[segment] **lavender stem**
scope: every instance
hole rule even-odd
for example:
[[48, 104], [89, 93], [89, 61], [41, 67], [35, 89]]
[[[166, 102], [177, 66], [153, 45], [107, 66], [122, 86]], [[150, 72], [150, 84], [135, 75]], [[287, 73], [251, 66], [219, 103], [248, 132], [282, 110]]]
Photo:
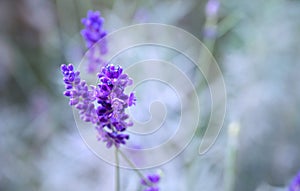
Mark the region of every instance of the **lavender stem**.
[[115, 168], [116, 166], [115, 171], [115, 189], [116, 191], [120, 191], [120, 174], [119, 161], [118, 150], [119, 150], [116, 146], [115, 152], [115, 156], [116, 164]]

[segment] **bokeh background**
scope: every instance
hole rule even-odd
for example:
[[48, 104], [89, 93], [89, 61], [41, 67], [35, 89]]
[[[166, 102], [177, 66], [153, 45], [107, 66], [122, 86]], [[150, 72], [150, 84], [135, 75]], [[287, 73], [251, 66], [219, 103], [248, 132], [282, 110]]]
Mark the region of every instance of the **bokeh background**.
[[[25, 190], [71, 190], [75, 191], [88, 190], [114, 190], [114, 168], [94, 155], [86, 146], [77, 131], [72, 112], [67, 100], [62, 94], [64, 88], [59, 68], [62, 63], [70, 63], [79, 64], [86, 49], [80, 34], [82, 27], [80, 20], [89, 9], [100, 10], [105, 20], [106, 31], [111, 32], [128, 25], [146, 22], [164, 23], [180, 27], [203, 41], [215, 57], [223, 73], [227, 91], [227, 110], [223, 128], [216, 143], [210, 151], [202, 156], [197, 155], [197, 147], [203, 132], [200, 130], [188, 149], [172, 161], [158, 168], [164, 173], [160, 184], [162, 190], [179, 190], [274, 191], [286, 190], [291, 179], [300, 169], [300, 88], [299, 84], [300, 58], [300, 1], [294, 0], [241, 1], [237, 0], [208, 1], [196, 0], [154, 0], [150, 1], [112, 0], [1, 0], [0, 5], [0, 124], [0, 190], [6, 191]], [[121, 183], [123, 190], [137, 190], [139, 183], [138, 176], [133, 171], [123, 169]], [[209, 115], [200, 122], [199, 128], [205, 128]], [[208, 108], [202, 112], [209, 113]], [[144, 172], [157, 170], [149, 169]]]

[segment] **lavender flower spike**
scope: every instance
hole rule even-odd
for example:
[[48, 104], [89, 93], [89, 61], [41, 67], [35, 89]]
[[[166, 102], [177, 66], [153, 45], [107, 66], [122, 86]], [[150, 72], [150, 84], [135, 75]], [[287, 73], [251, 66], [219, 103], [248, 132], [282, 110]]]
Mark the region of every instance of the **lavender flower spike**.
[[123, 70], [120, 66], [108, 65], [102, 69], [101, 73], [98, 74], [99, 79], [100, 83], [98, 85], [96, 89], [96, 94], [98, 105], [97, 112], [100, 122], [97, 127], [99, 139], [107, 143], [107, 147], [114, 145], [118, 148], [120, 144], [125, 144], [125, 141], [130, 138], [128, 134], [123, 133], [128, 127], [134, 125], [130, 122], [125, 121], [130, 117], [125, 113], [125, 109], [130, 106], [135, 104], [135, 97], [132, 92], [129, 96], [124, 93], [126, 87], [132, 84], [132, 80], [125, 74], [124, 75]]
[[64, 93], [64, 95], [70, 98], [69, 104], [76, 107], [79, 111], [81, 119], [87, 122], [89, 122], [96, 123], [97, 119], [96, 111], [93, 103], [95, 99], [93, 91], [89, 89], [85, 81], [80, 80], [80, 72], [76, 71], [75, 73], [74, 68], [75, 67], [71, 64], [67, 65], [63, 65], [61, 66], [61, 70], [64, 76], [63, 80], [64, 80], [66, 90]]
[[96, 11], [94, 12], [90, 10], [87, 14], [87, 17], [82, 19], [82, 24], [83, 24], [85, 28], [81, 30], [81, 34], [83, 38], [85, 41], [86, 45], [89, 50], [87, 53], [88, 63], [88, 68], [87, 68], [89, 73], [99, 72], [101, 68], [102, 67], [106, 65], [106, 62], [102, 59], [102, 55], [106, 54], [107, 52], [107, 43], [105, 39], [103, 39], [107, 34], [107, 33], [103, 28], [103, 24], [104, 20], [101, 16], [100, 12]]
[[300, 191], [300, 171], [294, 178], [291, 183], [289, 187], [289, 191]]
[[87, 14], [87, 17], [82, 19], [81, 21], [85, 28], [81, 30], [81, 34], [83, 37], [85, 39], [87, 48], [89, 48], [95, 44], [96, 42], [105, 37], [107, 33], [103, 28], [103, 24], [104, 20], [101, 16], [101, 13], [98, 11], [92, 12], [94, 11], [89, 10]]

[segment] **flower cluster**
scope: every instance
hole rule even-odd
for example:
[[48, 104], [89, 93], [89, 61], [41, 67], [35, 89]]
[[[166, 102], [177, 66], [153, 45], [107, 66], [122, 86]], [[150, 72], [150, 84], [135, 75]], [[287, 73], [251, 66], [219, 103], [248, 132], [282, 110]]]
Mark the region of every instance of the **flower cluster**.
[[148, 180], [143, 179], [141, 180], [141, 184], [145, 186], [147, 186], [147, 188], [143, 191], [159, 191], [159, 187], [156, 185], [158, 184], [160, 180], [160, 176], [157, 174], [151, 174], [146, 177], [147, 179]]
[[136, 100], [134, 95], [132, 92], [129, 96], [124, 93], [124, 89], [128, 86], [132, 85], [132, 80], [128, 76], [128, 75], [123, 73], [123, 69], [119, 66], [109, 65], [102, 69], [101, 73], [98, 74], [99, 80], [100, 82], [95, 90], [96, 92], [95, 96], [99, 105], [97, 109], [97, 113], [99, 120], [97, 128], [99, 135], [99, 140], [103, 139], [102, 140], [107, 143], [107, 147], [114, 145], [118, 147], [121, 144], [125, 144], [125, 140], [129, 139], [129, 135], [123, 133], [125, 129], [133, 124], [130, 122], [126, 122], [129, 116], [125, 113], [125, 109], [130, 106], [134, 105]]
[[300, 171], [294, 178], [291, 183], [289, 187], [289, 191], [300, 191]]
[[108, 148], [113, 145], [117, 147], [121, 144], [125, 144], [127, 139], [129, 139], [129, 135], [124, 133], [127, 128], [132, 125], [132, 122], [127, 122], [128, 116], [125, 112], [126, 108], [135, 104], [136, 99], [133, 92], [128, 95], [124, 93], [126, 87], [132, 84], [132, 80], [127, 75], [123, 73], [123, 69], [119, 66], [110, 65], [103, 67], [102, 72], [98, 74], [99, 82], [96, 86], [88, 86], [85, 81], [81, 80], [79, 71], [75, 72], [72, 64], [61, 66], [61, 70], [64, 76], [65, 90], [64, 95], [70, 98], [69, 104], [79, 110], [79, 113], [82, 120], [95, 124], [95, 127], [98, 132], [98, 140], [101, 140], [106, 143]]
[[[95, 71], [99, 71], [102, 67], [106, 65], [106, 64], [103, 60], [101, 55], [104, 55], [107, 51], [107, 44], [105, 39], [104, 38], [107, 34], [107, 33], [103, 28], [103, 24], [104, 20], [101, 16], [100, 12], [96, 11], [94, 12], [90, 10], [87, 14], [87, 17], [82, 19], [82, 21], [81, 21], [85, 28], [81, 30], [81, 34], [84, 39], [86, 43], [87, 48], [89, 48], [89, 50], [87, 54], [88, 60], [88, 72], [90, 73], [94, 73]], [[98, 41], [101, 40], [101, 42]]]
[[72, 64], [67, 65], [69, 66], [63, 65], [61, 66], [61, 70], [64, 76], [63, 80], [64, 80], [66, 90], [64, 93], [64, 95], [70, 98], [69, 105], [73, 106], [79, 110], [80, 118], [86, 122], [89, 122], [96, 123], [97, 119], [95, 107], [93, 103], [96, 99], [94, 96], [94, 92], [93, 90], [89, 90], [88, 86], [85, 81], [81, 80], [80, 77], [80, 72], [76, 71], [76, 73]]

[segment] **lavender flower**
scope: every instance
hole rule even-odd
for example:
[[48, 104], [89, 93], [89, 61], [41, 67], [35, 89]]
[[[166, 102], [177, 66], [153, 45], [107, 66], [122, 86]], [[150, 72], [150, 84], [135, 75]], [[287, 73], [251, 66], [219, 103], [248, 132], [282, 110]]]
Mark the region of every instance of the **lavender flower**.
[[289, 191], [300, 191], [300, 171], [294, 178], [291, 183], [289, 187]]
[[[86, 28], [81, 30], [81, 34], [83, 37], [85, 39], [87, 48], [89, 48], [92, 46], [101, 39], [105, 37], [107, 34], [107, 33], [103, 28], [102, 29], [104, 20], [101, 16], [101, 13], [98, 11], [92, 12], [94, 11], [89, 10], [87, 14], [87, 18], [83, 18], [81, 21], [85, 27]], [[105, 53], [105, 49], [101, 49], [104, 51]]]
[[61, 70], [64, 76], [63, 80], [64, 80], [66, 90], [64, 93], [64, 95], [70, 98], [69, 104], [76, 107], [79, 111], [80, 116], [83, 121], [89, 122], [96, 123], [97, 119], [96, 110], [95, 111], [93, 102], [95, 101], [94, 93], [93, 91], [88, 89], [86, 82], [81, 80], [79, 74], [80, 76], [80, 72], [76, 71], [76, 73], [72, 64], [67, 65], [69, 66], [63, 65], [61, 66]]
[[206, 10], [205, 8], [206, 16], [209, 17], [213, 17], [217, 15], [220, 5], [220, 4], [219, 0], [209, 0], [206, 5]]
[[[104, 20], [101, 16], [101, 14], [98, 10], [94, 12], [90, 10], [87, 14], [87, 17], [82, 19], [82, 23], [85, 27], [85, 28], [81, 30], [81, 34], [84, 39], [86, 43], [87, 48], [89, 48], [89, 51], [87, 55], [88, 59], [88, 72], [91, 73], [96, 72], [94, 71], [99, 71], [101, 67], [105, 66], [107, 64], [101, 59], [101, 55], [105, 54], [107, 51], [107, 44], [105, 39], [103, 39], [107, 34], [107, 33], [103, 28], [103, 24]], [[97, 42], [102, 39], [101, 43]]]
[[64, 80], [66, 88], [64, 95], [70, 98], [69, 104], [79, 110], [80, 116], [84, 121], [93, 123], [98, 133], [98, 140], [101, 140], [106, 143], [107, 147], [109, 148], [113, 145], [117, 147], [121, 144], [125, 144], [129, 138], [128, 134], [124, 133], [128, 126], [132, 126], [133, 122], [127, 122], [128, 116], [125, 112], [126, 108], [135, 104], [136, 99], [133, 92], [129, 96], [124, 93], [125, 88], [133, 83], [126, 73], [124, 75], [122, 67], [118, 66], [110, 65], [103, 67], [101, 73], [98, 74], [99, 82], [96, 86], [92, 86], [88, 87], [85, 81], [81, 80], [79, 72], [75, 72], [72, 64], [61, 66], [61, 70], [64, 76]]
[[204, 37], [208, 39], [215, 39], [217, 35], [217, 26], [218, 14], [220, 6], [220, 4], [219, 0], [208, 0], [208, 1], [205, 8], [206, 18], [206, 23], [203, 32]]
[[[129, 116], [125, 113], [125, 109], [135, 103], [135, 97], [133, 93], [130, 94], [130, 96], [124, 94], [124, 89], [128, 86], [132, 85], [132, 81], [127, 75], [123, 73], [123, 69], [119, 66], [109, 65], [102, 69], [101, 73], [98, 74], [99, 80], [100, 82], [97, 87], [96, 92], [97, 101], [100, 105], [97, 109], [97, 113], [101, 122], [97, 128], [99, 135], [99, 139], [101, 139], [105, 142], [107, 142], [107, 147], [114, 145], [118, 147], [121, 144], [125, 144], [125, 140], [129, 139], [129, 135], [123, 133], [128, 127], [133, 125], [132, 122], [126, 122]], [[103, 130], [107, 131], [103, 135]]]
[[147, 180], [143, 179], [141, 180], [141, 184], [145, 186], [147, 186], [147, 188], [143, 191], [159, 191], [159, 187], [156, 185], [158, 184], [160, 180], [160, 176], [157, 174], [151, 174], [146, 176]]

